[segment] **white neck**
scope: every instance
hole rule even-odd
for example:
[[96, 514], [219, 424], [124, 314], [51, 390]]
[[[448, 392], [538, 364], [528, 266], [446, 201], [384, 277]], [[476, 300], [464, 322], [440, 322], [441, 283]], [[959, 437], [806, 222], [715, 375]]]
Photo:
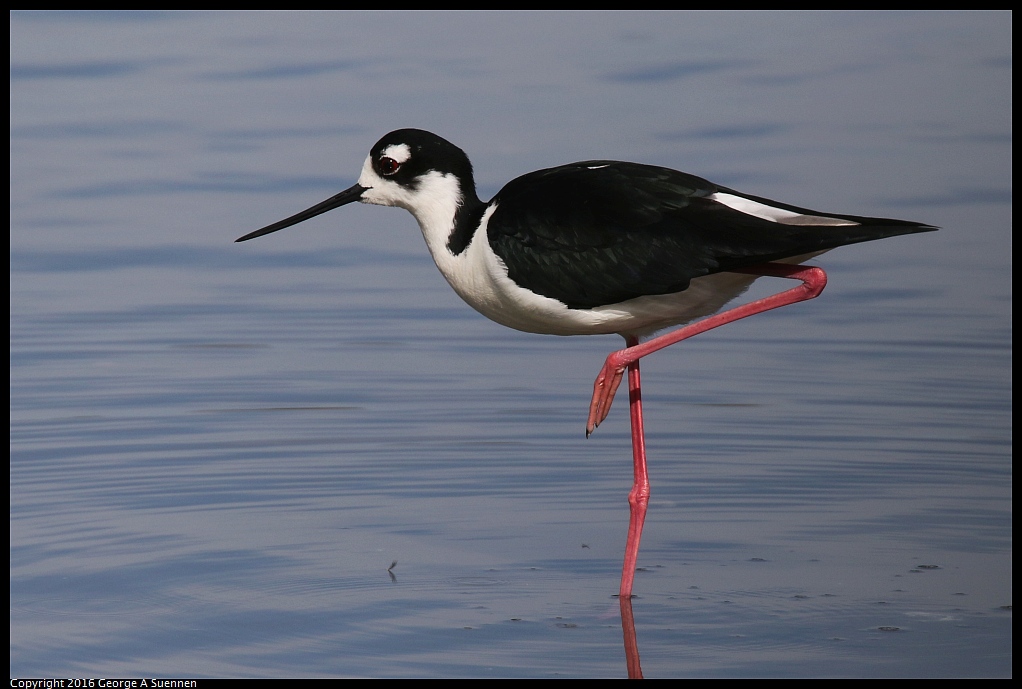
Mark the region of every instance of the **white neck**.
[[435, 263], [450, 283], [458, 290], [455, 280], [458, 262], [447, 246], [454, 228], [455, 216], [464, 199], [458, 178], [453, 175], [431, 171], [417, 179], [415, 188], [410, 188], [380, 176], [372, 169], [371, 158], [367, 158], [358, 182], [360, 186], [367, 187], [360, 200], [370, 204], [401, 207], [412, 213], [419, 225]]

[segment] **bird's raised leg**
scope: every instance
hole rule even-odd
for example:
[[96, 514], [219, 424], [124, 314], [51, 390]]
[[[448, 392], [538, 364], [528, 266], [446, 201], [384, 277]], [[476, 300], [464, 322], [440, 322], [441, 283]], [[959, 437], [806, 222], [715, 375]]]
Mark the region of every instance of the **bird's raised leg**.
[[746, 317], [783, 306], [814, 298], [820, 294], [826, 285], [826, 274], [821, 268], [808, 266], [776, 263], [767, 263], [745, 268], [735, 269], [730, 272], [787, 278], [801, 280], [802, 284], [794, 288], [714, 315], [652, 339], [642, 344], [630, 344], [624, 349], [610, 354], [595, 381], [586, 429], [587, 438], [607, 416], [614, 396], [621, 382], [625, 369], [641, 358], [666, 347], [701, 333]]
[[599, 423], [606, 418], [613, 396], [620, 384], [626, 367], [628, 371], [630, 413], [634, 470], [633, 487], [629, 495], [630, 519], [619, 596], [623, 599], [630, 599], [650, 490], [646, 464], [639, 364], [640, 358], [695, 335], [736, 320], [782, 306], [810, 299], [820, 294], [826, 284], [826, 275], [821, 268], [796, 265], [770, 263], [734, 271], [802, 280], [802, 285], [707, 318], [641, 344], [635, 336], [626, 337], [626, 348], [609, 355], [595, 383], [587, 427], [587, 437]]

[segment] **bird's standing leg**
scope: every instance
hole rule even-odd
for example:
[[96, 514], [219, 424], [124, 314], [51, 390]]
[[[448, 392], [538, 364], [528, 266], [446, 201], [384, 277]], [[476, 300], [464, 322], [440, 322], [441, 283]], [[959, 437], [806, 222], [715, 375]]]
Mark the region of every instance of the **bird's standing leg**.
[[787, 264], [769, 263], [733, 271], [760, 275], [780, 277], [802, 280], [802, 285], [707, 318], [641, 344], [635, 336], [626, 337], [626, 348], [609, 355], [595, 383], [587, 426], [587, 437], [607, 416], [611, 402], [626, 368], [628, 372], [634, 472], [634, 484], [629, 496], [630, 514], [629, 528], [619, 596], [630, 599], [643, 526], [650, 492], [646, 464], [642, 410], [639, 358], [708, 330], [762, 312], [813, 298], [820, 294], [826, 285], [826, 275], [821, 268]]
[[[628, 499], [630, 508], [630, 520], [619, 596], [630, 599], [639, 546], [647, 508], [650, 491], [646, 463], [641, 396], [641, 387], [639, 363], [637, 358], [628, 364], [629, 399], [634, 471], [634, 483]], [[630, 335], [626, 340], [626, 346], [630, 348], [638, 345], [638, 338]]]

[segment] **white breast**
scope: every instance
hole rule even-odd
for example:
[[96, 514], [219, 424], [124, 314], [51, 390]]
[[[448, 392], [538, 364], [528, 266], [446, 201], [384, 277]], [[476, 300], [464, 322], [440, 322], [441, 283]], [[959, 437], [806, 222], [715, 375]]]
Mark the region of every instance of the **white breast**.
[[[672, 294], [640, 297], [615, 304], [588, 309], [571, 309], [558, 300], [539, 295], [518, 285], [509, 278], [506, 266], [492, 250], [486, 236], [486, 225], [497, 206], [491, 206], [486, 212], [467, 249], [456, 257], [447, 249], [446, 240], [451, 230], [433, 233], [419, 221], [436, 264], [453, 289], [472, 307], [495, 322], [521, 331], [556, 335], [621, 334], [644, 335], [715, 313], [727, 303], [744, 292], [757, 277], [738, 273], [721, 273], [694, 279], [686, 291]], [[807, 257], [792, 258], [785, 262], [797, 263]]]
[[[456, 256], [448, 247], [456, 212], [463, 198], [457, 177], [432, 171], [419, 179], [414, 189], [402, 186], [376, 175], [368, 158], [358, 183], [368, 188], [361, 200], [367, 203], [402, 207], [410, 211], [417, 220], [433, 259], [446, 280], [462, 299], [476, 310], [497, 323], [526, 332], [561, 335], [607, 334], [644, 335], [712, 314], [745, 291], [756, 278], [745, 274], [721, 273], [694, 279], [687, 290], [672, 294], [640, 297], [615, 304], [588, 309], [571, 309], [558, 300], [542, 296], [520, 286], [510, 279], [505, 263], [491, 250], [485, 229], [497, 205], [488, 207], [467, 248]], [[810, 256], [791, 258], [784, 262], [797, 263]], [[792, 222], [785, 216], [780, 222]]]

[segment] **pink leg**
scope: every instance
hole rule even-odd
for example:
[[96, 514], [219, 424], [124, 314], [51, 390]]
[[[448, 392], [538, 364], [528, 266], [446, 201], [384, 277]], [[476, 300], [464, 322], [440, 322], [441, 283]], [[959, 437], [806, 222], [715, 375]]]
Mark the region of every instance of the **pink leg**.
[[619, 597], [630, 600], [637, 558], [650, 492], [646, 463], [641, 398], [639, 358], [711, 329], [762, 312], [819, 296], [826, 284], [826, 275], [821, 268], [796, 265], [768, 263], [736, 271], [746, 273], [802, 280], [803, 285], [712, 316], [641, 344], [635, 336], [626, 336], [626, 348], [609, 355], [595, 383], [587, 427], [587, 437], [607, 416], [614, 395], [620, 383], [626, 367], [628, 371], [634, 473], [634, 484], [629, 496], [630, 520]]
[[749, 316], [790, 304], [814, 298], [821, 293], [826, 284], [826, 274], [819, 267], [773, 263], [767, 263], [743, 269], [729, 271], [802, 280], [803, 285], [714, 315], [652, 339], [642, 344], [630, 345], [625, 349], [614, 352], [608, 356], [600, 373], [596, 379], [587, 422], [586, 432], [587, 438], [607, 416], [614, 396], [621, 382], [625, 369], [640, 358], [695, 335]]
[[[633, 487], [629, 495], [630, 519], [621, 583], [619, 594], [622, 598], [630, 598], [637, 561], [639, 546], [647, 508], [650, 491], [646, 463], [641, 396], [639, 361], [638, 359], [628, 364], [629, 397], [633, 455], [634, 477]], [[625, 339], [628, 348], [638, 345], [638, 339], [632, 335]]]

